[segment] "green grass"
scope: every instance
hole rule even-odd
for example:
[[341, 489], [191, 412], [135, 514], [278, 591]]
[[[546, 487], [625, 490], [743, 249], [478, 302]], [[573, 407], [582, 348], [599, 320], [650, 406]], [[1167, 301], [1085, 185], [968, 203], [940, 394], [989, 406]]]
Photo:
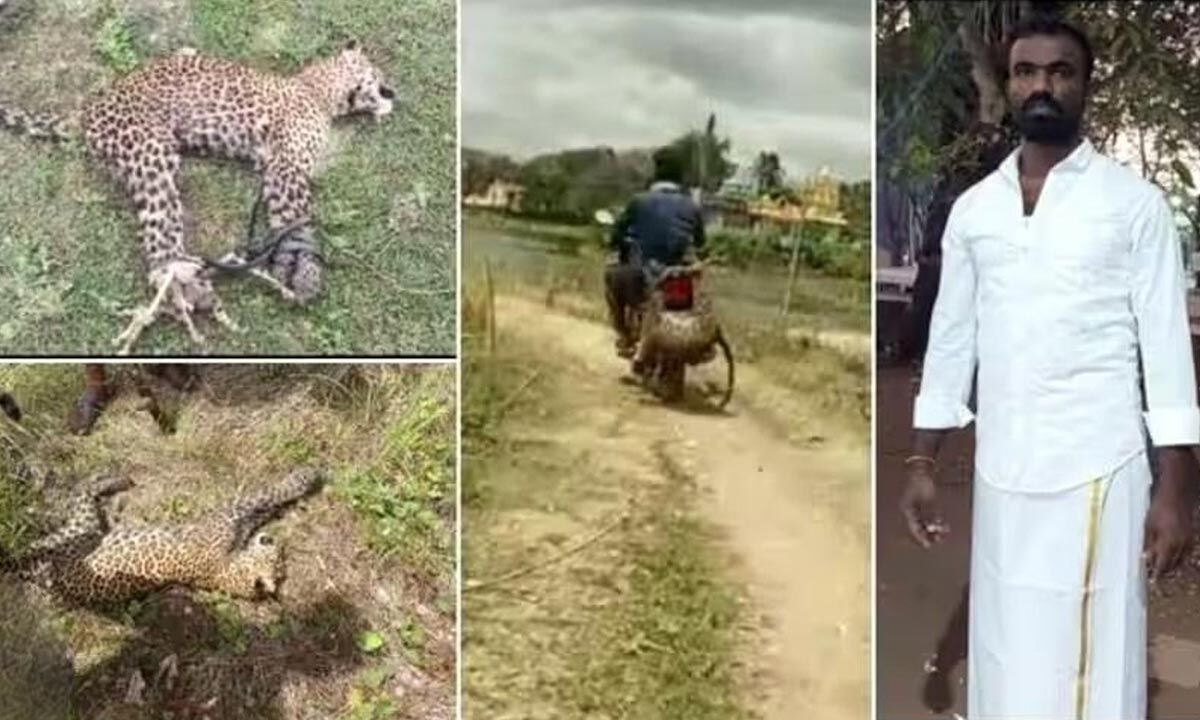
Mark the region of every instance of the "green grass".
[[453, 571], [453, 549], [448, 543], [453, 527], [447, 527], [447, 516], [453, 517], [456, 448], [451, 436], [455, 429], [454, 415], [446, 400], [444, 383], [436, 381], [412, 388], [406, 398], [409, 411], [386, 431], [383, 452], [372, 466], [347, 473], [338, 481], [336, 491], [362, 520], [368, 545], [383, 557], [393, 558], [411, 572], [434, 577], [448, 577]]
[[137, 45], [137, 37], [127, 18], [109, 9], [110, 14], [98, 31], [95, 41], [95, 48], [106, 66], [118, 75], [125, 75], [141, 64], [142, 54]]
[[[98, 8], [57, 0], [30, 7], [0, 48], [0, 64], [16, 63], [5, 75], [4, 100], [35, 111], [74, 112], [86, 96], [147, 59], [185, 46], [245, 62], [265, 71], [288, 72], [339, 49], [351, 38], [358, 40], [400, 95], [395, 111], [378, 124], [366, 118], [339, 122], [331, 136], [328, 162], [315, 181], [315, 208], [319, 237], [328, 260], [322, 296], [308, 308], [289, 308], [265, 284], [237, 279], [219, 280], [218, 291], [243, 333], [232, 333], [205, 321], [206, 347], [193, 346], [180, 326], [165, 321], [148, 330], [134, 352], [149, 354], [453, 354], [455, 346], [455, 136], [455, 5], [454, 1], [311, 0], [301, 3], [198, 0], [163, 5], [125, 0]], [[6, 171], [0, 185], [0, 306], [9, 309], [0, 320], [0, 354], [109, 354], [125, 321], [117, 312], [148, 301], [134, 220], [119, 190], [76, 144], [57, 148], [0, 132], [0, 162]], [[242, 242], [257, 182], [247, 168], [225, 162], [186, 161], [181, 179], [191, 243], [213, 256]], [[44, 48], [55, 47], [56, 63], [44, 62]]]
[[3, 472], [0, 476], [0, 550], [16, 554], [33, 540], [33, 533], [36, 529], [36, 523], [30, 512], [36, 505], [36, 495], [28, 485], [17, 480], [8, 472]]

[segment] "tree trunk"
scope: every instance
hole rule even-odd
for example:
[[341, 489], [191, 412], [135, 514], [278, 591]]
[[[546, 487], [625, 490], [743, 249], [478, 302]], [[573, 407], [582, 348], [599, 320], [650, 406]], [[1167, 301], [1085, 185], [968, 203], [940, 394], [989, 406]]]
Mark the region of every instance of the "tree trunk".
[[989, 45], [968, 20], [959, 25], [958, 36], [971, 60], [971, 76], [978, 94], [978, 122], [985, 126], [998, 126], [1003, 120], [1007, 107], [1007, 100], [1003, 85], [991, 56]]

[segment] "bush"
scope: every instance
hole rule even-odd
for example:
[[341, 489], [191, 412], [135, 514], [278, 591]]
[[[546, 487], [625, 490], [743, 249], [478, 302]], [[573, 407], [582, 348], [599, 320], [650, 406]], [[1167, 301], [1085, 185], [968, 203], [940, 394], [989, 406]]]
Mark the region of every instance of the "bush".
[[[832, 277], [869, 280], [871, 273], [871, 262], [868, 242], [849, 237], [843, 230], [825, 228], [813, 225], [805, 228], [800, 239], [799, 259], [805, 266]], [[760, 263], [790, 264], [793, 239], [776, 230], [755, 231], [733, 228], [718, 228], [710, 233], [707, 244], [709, 256], [725, 264], [741, 268]]]

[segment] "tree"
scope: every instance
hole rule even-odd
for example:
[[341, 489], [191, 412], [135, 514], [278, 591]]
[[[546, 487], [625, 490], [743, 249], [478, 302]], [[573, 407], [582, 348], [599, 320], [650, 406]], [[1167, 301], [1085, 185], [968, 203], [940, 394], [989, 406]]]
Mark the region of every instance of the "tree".
[[465, 195], [481, 194], [497, 180], [514, 181], [519, 176], [520, 166], [506, 155], [499, 155], [469, 148], [462, 148], [462, 190]]
[[868, 179], [853, 183], [841, 183], [839, 191], [841, 210], [848, 222], [845, 231], [851, 240], [865, 242], [869, 242], [871, 235], [870, 225], [871, 217], [871, 183]]
[[541, 155], [530, 160], [520, 169], [519, 180], [525, 189], [523, 204], [525, 211], [533, 215], [570, 221], [588, 221], [596, 209], [622, 204], [637, 191], [645, 188], [650, 176], [650, 162], [648, 152], [639, 150], [619, 153], [608, 147], [598, 147], [571, 150]]
[[716, 120], [715, 115], [710, 114], [704, 132], [690, 131], [672, 141], [668, 146], [674, 149], [684, 161], [684, 185], [688, 187], [698, 187], [709, 193], [714, 193], [721, 187], [722, 183], [734, 173], [736, 165], [727, 158], [732, 145], [728, 138], [720, 139], [716, 136], [715, 130]]
[[[1032, 13], [1056, 14], [1080, 24], [1092, 40], [1098, 60], [1087, 113], [1089, 138], [1103, 151], [1112, 151], [1120, 138], [1136, 144], [1137, 169], [1147, 179], [1171, 191], [1187, 184], [1185, 160], [1197, 161], [1200, 142], [1200, 59], [1200, 5], [1182, 0], [1167, 2], [1034, 2], [1027, 0], [988, 0], [984, 2], [933, 2], [929, 0], [883, 0], [879, 7], [877, 29], [878, 165], [882, 176], [901, 188], [921, 222], [930, 208], [943, 206], [998, 163], [1017, 140], [1008, 115], [1004, 89], [1005, 39], [1016, 22]], [[1197, 201], [1184, 204], [1194, 226], [1200, 230]]]
[[784, 191], [784, 172], [778, 153], [763, 151], [757, 156], [754, 167], [754, 175], [757, 193], [760, 195], [765, 194], [776, 197]]

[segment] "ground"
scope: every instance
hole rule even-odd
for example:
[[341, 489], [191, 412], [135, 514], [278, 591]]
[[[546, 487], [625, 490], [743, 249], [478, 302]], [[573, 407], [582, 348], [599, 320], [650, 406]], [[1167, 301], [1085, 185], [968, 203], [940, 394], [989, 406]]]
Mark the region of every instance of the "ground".
[[[708, 413], [695, 397], [681, 408], [667, 408], [626, 379], [628, 367], [613, 354], [611, 332], [596, 320], [601, 297], [575, 292], [562, 264], [521, 273], [511, 256], [493, 266], [496, 344], [489, 350], [483, 282], [473, 273], [464, 321], [468, 333], [464, 406], [464, 628], [465, 718], [858, 718], [868, 710], [869, 478], [866, 432], [852, 381], [825, 383], [824, 392], [798, 393], [790, 384], [813, 386], [813, 374], [853, 372], [854, 362], [837, 371], [816, 345], [793, 356], [807, 374], [776, 374], [774, 349], [738, 366], [737, 390], [726, 413]], [[499, 258], [505, 238], [467, 226], [467, 258]], [[754, 355], [746, 341], [749, 322], [729, 327], [737, 352]], [[717, 296], [735, 306], [745, 297]]]
[[[969, 563], [970, 511], [973, 439], [968, 431], [951, 436], [942, 452], [939, 505], [952, 531], [946, 543], [927, 553], [908, 540], [897, 508], [904, 481], [903, 460], [909, 452], [912, 394], [911, 371], [906, 367], [880, 368], [877, 381], [877, 616], [877, 717], [881, 720], [899, 720], [933, 717], [922, 701], [925, 687], [924, 663], [941, 641], [961, 648], [966, 627], [952, 621], [966, 585]], [[1200, 620], [1195, 601], [1200, 583], [1200, 550], [1195, 550], [1185, 567], [1151, 598], [1149, 636], [1154, 650], [1151, 655], [1151, 718], [1190, 717], [1200, 705]], [[965, 672], [965, 660], [957, 665], [950, 683], [956, 712], [965, 714], [965, 692], [960, 682]]]
[[[356, 38], [382, 69], [399, 96], [395, 111], [378, 124], [366, 118], [338, 123], [314, 194], [319, 237], [329, 262], [321, 300], [305, 308], [288, 307], [261, 282], [220, 280], [218, 290], [243, 333], [233, 333], [205, 324], [208, 347], [194, 348], [181, 327], [163, 321], [146, 334], [134, 352], [150, 354], [301, 355], [453, 354], [456, 343], [456, 4], [451, 0], [306, 0], [294, 3], [205, 0], [80, 2], [10, 2], [0, 13], [0, 100], [28, 109], [71, 115], [86, 96], [146, 59], [186, 46], [245, 62], [265, 71], [287, 72]], [[118, 189], [78, 146], [54, 147], [0, 131], [0, 198], [0, 306], [10, 310], [0, 320], [0, 355], [109, 355], [125, 320], [117, 313], [149, 300], [132, 211]], [[186, 160], [181, 179], [190, 238], [203, 253], [215, 257], [244, 240], [257, 182], [246, 167], [217, 161]]]
[[[456, 448], [454, 367], [237, 366], [199, 366], [199, 386], [185, 394], [162, 390], [162, 407], [175, 418], [176, 433], [164, 435], [134, 392], [135, 365], [109, 371], [123, 391], [87, 437], [67, 435], [64, 418], [83, 382], [79, 365], [0, 366], [0, 385], [13, 392], [26, 414], [19, 425], [0, 418], [0, 545], [13, 552], [48, 528], [73, 480], [101, 470], [126, 475], [136, 483], [115, 505], [121, 522], [167, 522], [196, 515], [236, 494], [276, 480], [298, 465], [322, 464], [332, 473], [328, 487], [267, 527], [285, 548], [286, 574], [278, 599], [254, 602], [174, 588], [112, 608], [71, 608], [9, 579], [0, 580], [0, 697], [0, 718], [48, 718], [252, 718], [258, 720], [426, 718], [452, 719], [455, 701], [454, 473]], [[31, 469], [33, 480], [22, 480], [21, 468]]]

